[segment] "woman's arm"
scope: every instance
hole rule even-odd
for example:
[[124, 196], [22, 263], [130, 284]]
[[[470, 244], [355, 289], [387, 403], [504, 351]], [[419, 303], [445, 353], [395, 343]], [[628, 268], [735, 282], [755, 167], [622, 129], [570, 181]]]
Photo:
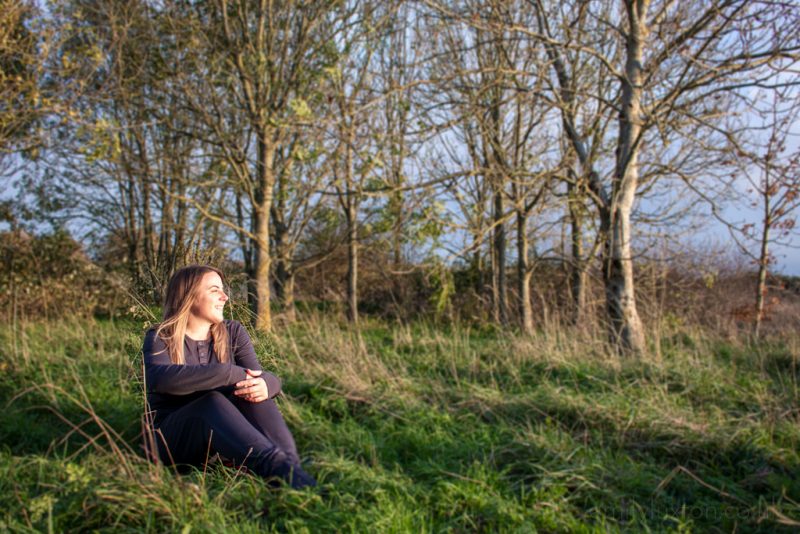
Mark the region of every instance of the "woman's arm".
[[243, 325], [236, 321], [230, 321], [228, 324], [228, 332], [232, 342], [232, 356], [236, 365], [255, 371], [262, 371], [258, 378], [263, 378], [267, 386], [268, 394], [268, 398], [273, 398], [281, 392], [281, 382], [276, 376], [269, 372], [263, 371], [258, 359], [250, 337]]
[[163, 340], [155, 335], [155, 330], [150, 329], [145, 336], [143, 351], [145, 367], [145, 380], [148, 391], [178, 395], [184, 395], [203, 390], [209, 390], [224, 386], [233, 386], [247, 377], [246, 368], [230, 364], [210, 363], [206, 365], [180, 365], [172, 363], [166, 350], [166, 346]]

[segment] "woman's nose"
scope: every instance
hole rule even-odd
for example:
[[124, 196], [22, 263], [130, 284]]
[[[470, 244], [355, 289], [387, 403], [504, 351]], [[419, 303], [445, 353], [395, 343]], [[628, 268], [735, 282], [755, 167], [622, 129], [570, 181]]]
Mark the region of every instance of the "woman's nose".
[[224, 292], [221, 293], [223, 302], [229, 300], [229, 296]]

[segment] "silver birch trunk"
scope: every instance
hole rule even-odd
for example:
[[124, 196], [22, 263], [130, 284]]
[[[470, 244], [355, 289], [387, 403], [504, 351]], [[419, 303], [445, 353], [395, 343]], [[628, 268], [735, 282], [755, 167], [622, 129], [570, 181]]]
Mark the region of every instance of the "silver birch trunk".
[[631, 247], [631, 216], [638, 180], [638, 158], [641, 129], [641, 114], [643, 47], [646, 34], [646, 17], [649, 0], [627, 0], [626, 5], [629, 27], [627, 34], [625, 76], [622, 82], [622, 96], [619, 123], [619, 135], [612, 198], [612, 202], [608, 209], [603, 211], [603, 225], [607, 231], [603, 257], [603, 270], [608, 318], [609, 337], [613, 346], [622, 354], [641, 354], [645, 347], [643, 327], [636, 308]]

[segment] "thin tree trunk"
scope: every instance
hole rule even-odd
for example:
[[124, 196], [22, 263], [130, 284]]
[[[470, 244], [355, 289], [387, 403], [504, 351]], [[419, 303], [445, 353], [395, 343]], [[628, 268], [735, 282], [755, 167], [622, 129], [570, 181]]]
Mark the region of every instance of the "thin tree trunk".
[[[237, 224], [239, 228], [237, 232], [240, 248], [244, 262], [244, 271], [247, 276], [246, 289], [246, 296], [249, 309], [255, 314], [257, 306], [256, 293], [254, 255], [254, 250], [253, 241], [247, 238], [247, 235], [244, 230], [245, 226], [244, 208], [241, 197], [241, 192], [235, 191], [235, 197]], [[251, 231], [255, 230], [255, 216], [251, 220]]]
[[292, 269], [292, 252], [286, 241], [286, 229], [280, 225], [276, 224], [275, 239], [276, 262], [275, 269], [275, 288], [276, 298], [279, 304], [285, 321], [292, 322], [296, 319], [296, 313], [294, 299], [294, 273]]
[[186, 255], [187, 249], [185, 241], [185, 235], [187, 228], [187, 221], [189, 210], [186, 201], [181, 199], [185, 196], [187, 179], [179, 179], [175, 187], [180, 198], [177, 203], [177, 214], [174, 238], [172, 249], [173, 253], [169, 258], [168, 269], [167, 267], [166, 272], [171, 275], [176, 269], [178, 258], [184, 259]]
[[296, 319], [295, 292], [294, 293], [295, 284], [295, 276], [293, 271], [289, 270], [286, 273], [282, 281], [281, 287], [283, 292], [282, 297], [282, 303], [284, 310], [284, 319], [288, 322], [294, 322]]
[[487, 276], [482, 248], [484, 237], [483, 211], [485, 208], [485, 202], [483, 193], [479, 189], [478, 194], [478, 202], [476, 202], [477, 209], [481, 212], [475, 214], [476, 224], [475, 232], [473, 235], [473, 245], [474, 249], [473, 258], [473, 265], [476, 270], [475, 291], [477, 296], [483, 301], [486, 292], [487, 280]]
[[150, 283], [153, 297], [157, 303], [161, 299], [156, 287], [160, 284], [158, 277], [158, 260], [155, 256], [154, 233], [154, 226], [152, 221], [150, 187], [148, 176], [144, 175], [141, 178], [141, 188], [142, 192], [141, 199], [143, 227], [143, 247], [145, 255], [145, 265], [150, 278]]
[[764, 223], [762, 233], [757, 286], [756, 291], [755, 312], [753, 332], [757, 338], [760, 334], [761, 325], [763, 318], [764, 306], [764, 302], [766, 294], [766, 281], [768, 270], [769, 252], [768, 248], [770, 233], [771, 222], [770, 217], [770, 208], [769, 195], [765, 193], [764, 216]]
[[[399, 273], [403, 268], [403, 257], [402, 253], [404, 221], [403, 198], [403, 193], [398, 191], [392, 195], [391, 205], [393, 214], [392, 245], [392, 260], [395, 273]], [[393, 301], [397, 309], [396, 317], [402, 317], [405, 309], [405, 294], [403, 280], [399, 274], [394, 274], [391, 280], [392, 288]], [[400, 170], [397, 166], [394, 173], [395, 179], [395, 186], [399, 188], [402, 187], [403, 178]]]
[[134, 281], [134, 287], [138, 287], [141, 282], [140, 262], [138, 257], [139, 241], [136, 210], [136, 185], [133, 176], [129, 173], [128, 178], [127, 196], [128, 198], [126, 227], [127, 233], [127, 242], [129, 265], [129, 269]]
[[584, 320], [587, 316], [586, 311], [586, 294], [587, 264], [574, 265], [571, 271], [571, 295], [573, 303], [573, 312], [572, 321], [574, 325], [579, 326], [584, 324]]
[[[486, 283], [485, 271], [483, 257], [480, 244], [475, 245], [475, 250], [472, 261], [476, 273], [475, 286], [474, 288], [478, 296], [484, 295]], [[475, 239], [479, 241], [479, 238]]]
[[629, 26], [627, 38], [626, 76], [622, 82], [622, 105], [619, 122], [619, 137], [611, 208], [604, 211], [604, 224], [607, 238], [604, 249], [603, 269], [608, 317], [609, 339], [620, 353], [637, 355], [642, 353], [645, 347], [643, 328], [636, 307], [634, 289], [633, 266], [631, 251], [631, 223], [630, 218], [638, 180], [638, 157], [641, 128], [641, 112], [643, 45], [646, 33], [646, 13], [649, 2], [645, 0], [628, 0], [626, 4]]
[[155, 234], [151, 208], [151, 174], [146, 144], [143, 134], [139, 128], [134, 128], [132, 133], [136, 146], [139, 163], [138, 171], [141, 191], [141, 204], [143, 239], [143, 244], [145, 267], [150, 279], [150, 287], [154, 301], [159, 302], [161, 298], [158, 288], [160, 282], [158, 270], [158, 259], [156, 255]]
[[570, 184], [568, 195], [571, 234], [570, 238], [571, 244], [570, 286], [572, 305], [572, 324], [577, 325], [582, 325], [585, 316], [586, 296], [586, 271], [588, 263], [584, 260], [583, 241], [583, 221], [581, 211], [581, 206], [577, 205], [578, 200], [574, 192], [575, 186]]
[[506, 276], [505, 269], [506, 257], [505, 248], [506, 242], [505, 227], [502, 221], [504, 208], [503, 195], [502, 190], [496, 190], [494, 194], [494, 199], [493, 220], [495, 225], [493, 231], [493, 310], [495, 322], [502, 325], [507, 325], [508, 321], [506, 307]]
[[529, 247], [527, 232], [527, 216], [522, 212], [518, 210], [517, 217], [518, 273], [518, 291], [520, 299], [520, 314], [521, 328], [523, 333], [530, 335], [534, 333], [533, 318], [530, 285], [532, 274], [528, 257]]
[[[494, 282], [495, 290], [495, 321], [504, 326], [508, 325], [506, 297], [506, 230], [503, 222], [504, 212], [504, 193], [507, 176], [505, 160], [502, 151], [503, 122], [504, 118], [502, 106], [502, 86], [493, 86], [493, 98], [490, 116], [490, 130], [489, 135], [491, 151], [491, 166], [493, 182], [493, 241], [495, 256]], [[498, 51], [501, 47], [496, 39], [494, 45]]]
[[294, 293], [294, 273], [285, 267], [286, 263], [280, 260], [276, 260], [275, 287], [276, 298], [280, 304], [284, 321], [289, 322], [294, 322], [296, 318], [296, 313]]
[[357, 291], [358, 271], [358, 253], [357, 224], [355, 211], [355, 207], [351, 201], [348, 201], [347, 223], [348, 227], [348, 261], [347, 284], [347, 319], [354, 324], [358, 323], [358, 295]]
[[347, 240], [348, 248], [348, 265], [346, 291], [347, 309], [347, 319], [354, 324], [358, 324], [358, 293], [357, 289], [358, 275], [358, 233], [357, 222], [358, 200], [355, 196], [357, 192], [353, 191], [354, 183], [354, 167], [353, 154], [355, 139], [354, 115], [352, 111], [352, 102], [347, 107], [351, 122], [346, 133], [345, 162], [345, 181], [346, 187], [344, 204], [348, 236]]

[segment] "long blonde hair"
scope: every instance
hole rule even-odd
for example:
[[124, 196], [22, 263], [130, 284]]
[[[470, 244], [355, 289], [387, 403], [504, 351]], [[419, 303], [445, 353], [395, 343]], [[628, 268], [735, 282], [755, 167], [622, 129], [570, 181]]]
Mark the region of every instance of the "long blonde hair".
[[[156, 336], [160, 336], [164, 341], [171, 360], [174, 364], [185, 364], [184, 345], [184, 339], [191, 309], [202, 289], [200, 284], [204, 275], [210, 272], [217, 273], [224, 282], [224, 275], [219, 269], [206, 265], [188, 265], [176, 271], [171, 278], [168, 284], [164, 303], [163, 318], [156, 331]], [[210, 330], [214, 345], [214, 351], [219, 362], [226, 362], [229, 356], [228, 341], [228, 331], [223, 321], [212, 325]]]

